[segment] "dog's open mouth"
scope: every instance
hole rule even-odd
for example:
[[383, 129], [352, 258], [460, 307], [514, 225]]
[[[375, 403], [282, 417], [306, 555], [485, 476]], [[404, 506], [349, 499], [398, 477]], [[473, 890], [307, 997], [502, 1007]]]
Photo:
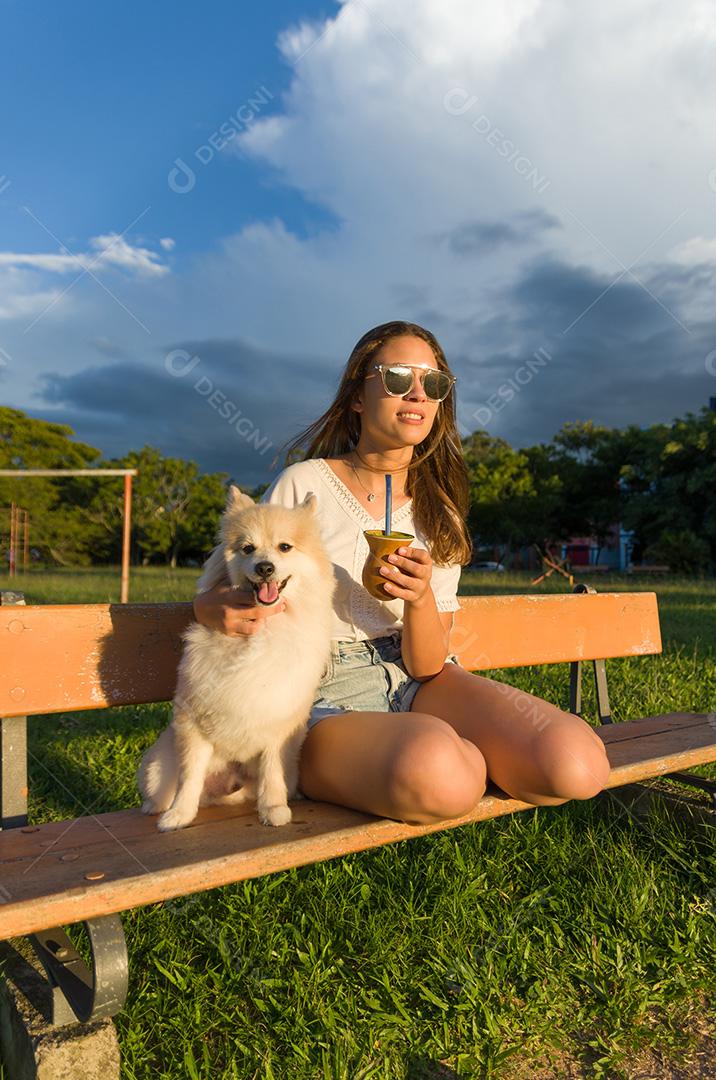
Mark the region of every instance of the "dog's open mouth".
[[274, 604], [278, 601], [279, 597], [285, 586], [290, 579], [290, 575], [284, 581], [278, 584], [274, 581], [267, 582], [265, 581], [259, 583], [255, 582], [251, 582], [257, 603], [269, 606]]

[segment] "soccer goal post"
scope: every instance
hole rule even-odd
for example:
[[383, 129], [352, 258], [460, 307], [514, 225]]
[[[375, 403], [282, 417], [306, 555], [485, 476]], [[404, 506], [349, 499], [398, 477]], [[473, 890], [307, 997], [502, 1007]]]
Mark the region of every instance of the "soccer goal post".
[[[124, 476], [123, 526], [120, 598], [121, 603], [128, 603], [129, 581], [129, 557], [131, 518], [132, 478], [138, 474], [138, 469], [106, 468], [96, 468], [94, 469], [19, 469], [14, 470], [0, 469], [0, 476], [12, 478], [32, 477], [75, 476]], [[11, 563], [14, 557], [14, 551], [11, 555]]]

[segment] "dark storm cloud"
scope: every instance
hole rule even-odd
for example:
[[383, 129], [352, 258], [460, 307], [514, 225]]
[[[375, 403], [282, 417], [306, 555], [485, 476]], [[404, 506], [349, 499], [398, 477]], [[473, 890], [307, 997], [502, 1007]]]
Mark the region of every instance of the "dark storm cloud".
[[[528, 265], [502, 301], [504, 313], [481, 322], [465, 320], [461, 329], [470, 342], [469, 350], [451, 358], [452, 368], [459, 373], [458, 410], [462, 435], [481, 427], [519, 447], [549, 441], [566, 421], [591, 420], [609, 427], [644, 426], [702, 410], [716, 390], [716, 381], [704, 363], [716, 340], [716, 320], [692, 324], [682, 315], [685, 300], [692, 296], [702, 273], [699, 268], [669, 275], [662, 266], [641, 277], [647, 289], [627, 275], [607, 277], [557, 261], [540, 259]], [[671, 284], [667, 302], [664, 283]]]
[[461, 256], [469, 256], [475, 254], [484, 254], [506, 245], [512, 246], [531, 242], [539, 237], [546, 230], [560, 227], [559, 219], [539, 208], [535, 208], [515, 215], [511, 221], [478, 221], [468, 222], [438, 236], [439, 242], [446, 242], [450, 251]]
[[534, 325], [536, 321], [544, 332], [570, 335], [582, 323], [581, 332], [620, 338], [630, 337], [662, 324], [669, 316], [648, 291], [628, 275], [619, 273], [609, 276], [601, 275], [584, 267], [572, 266], [549, 257], [542, 256], [528, 265], [513, 290], [511, 299], [523, 325]]
[[336, 385], [339, 372], [312, 358], [269, 353], [240, 341], [212, 340], [176, 343], [149, 363], [119, 362], [88, 368], [70, 375], [44, 374], [42, 391], [37, 396], [56, 409], [42, 411], [43, 418], [70, 424], [80, 439], [100, 448], [103, 454], [114, 457], [147, 444], [160, 448], [164, 454], [196, 460], [203, 471], [226, 471], [239, 483], [250, 486], [270, 480], [283, 466], [283, 453], [272, 469], [272, 461], [284, 443], [314, 420], [329, 405], [329, 396]]
[[[488, 319], [466, 312], [464, 319], [448, 321], [414, 296], [417, 305], [404, 316], [436, 331], [439, 341], [463, 342], [448, 349], [448, 359], [457, 377], [458, 422], [462, 436], [482, 427], [518, 448], [550, 440], [565, 422], [590, 419], [610, 427], [643, 426], [699, 411], [716, 392], [716, 378], [708, 372], [704, 359], [716, 348], [716, 320], [689, 323], [683, 313], [686, 299], [704, 293], [704, 269], [660, 266], [639, 273], [652, 295], [629, 275], [604, 275], [545, 256], [526, 263], [512, 286], [494, 295], [494, 309]], [[42, 418], [70, 424], [78, 438], [97, 447], [107, 456], [116, 456], [149, 443], [168, 455], [196, 460], [202, 470], [225, 472], [246, 487], [271, 480], [283, 466], [283, 454], [271, 468], [280, 447], [329, 407], [345, 360], [272, 353], [235, 339], [177, 342], [145, 363], [118, 360], [67, 375], [44, 375]]]

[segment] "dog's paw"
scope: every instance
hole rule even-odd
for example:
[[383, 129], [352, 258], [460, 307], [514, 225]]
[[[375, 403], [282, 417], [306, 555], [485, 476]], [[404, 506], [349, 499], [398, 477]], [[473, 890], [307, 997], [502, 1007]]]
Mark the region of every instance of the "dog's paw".
[[172, 808], [163, 813], [158, 820], [157, 826], [160, 831], [170, 831], [184, 827], [190, 823], [192, 819], [188, 818], [176, 809]]
[[173, 796], [169, 794], [168, 798], [152, 797], [146, 798], [142, 804], [141, 809], [142, 813], [155, 815], [160, 814], [167, 810], [172, 806]]
[[277, 805], [269, 807], [263, 807], [259, 809], [259, 819], [263, 825], [279, 826], [287, 824], [292, 820], [292, 812], [290, 807], [286, 805]]

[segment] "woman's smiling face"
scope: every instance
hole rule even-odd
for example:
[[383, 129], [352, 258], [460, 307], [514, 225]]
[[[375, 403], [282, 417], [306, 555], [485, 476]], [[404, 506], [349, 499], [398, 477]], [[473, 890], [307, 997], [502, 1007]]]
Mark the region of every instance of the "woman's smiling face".
[[[418, 377], [409, 393], [403, 398], [392, 396], [385, 391], [380, 373], [375, 371], [376, 364], [405, 364], [438, 369], [438, 364], [430, 345], [420, 337], [405, 335], [391, 338], [370, 356], [366, 370], [366, 376], [361, 388], [357, 410], [361, 415], [361, 435], [379, 443], [385, 443], [387, 437], [390, 448], [408, 445], [417, 445], [423, 441], [430, 431], [440, 404], [427, 398]], [[410, 414], [419, 414], [420, 419], [413, 419]]]

